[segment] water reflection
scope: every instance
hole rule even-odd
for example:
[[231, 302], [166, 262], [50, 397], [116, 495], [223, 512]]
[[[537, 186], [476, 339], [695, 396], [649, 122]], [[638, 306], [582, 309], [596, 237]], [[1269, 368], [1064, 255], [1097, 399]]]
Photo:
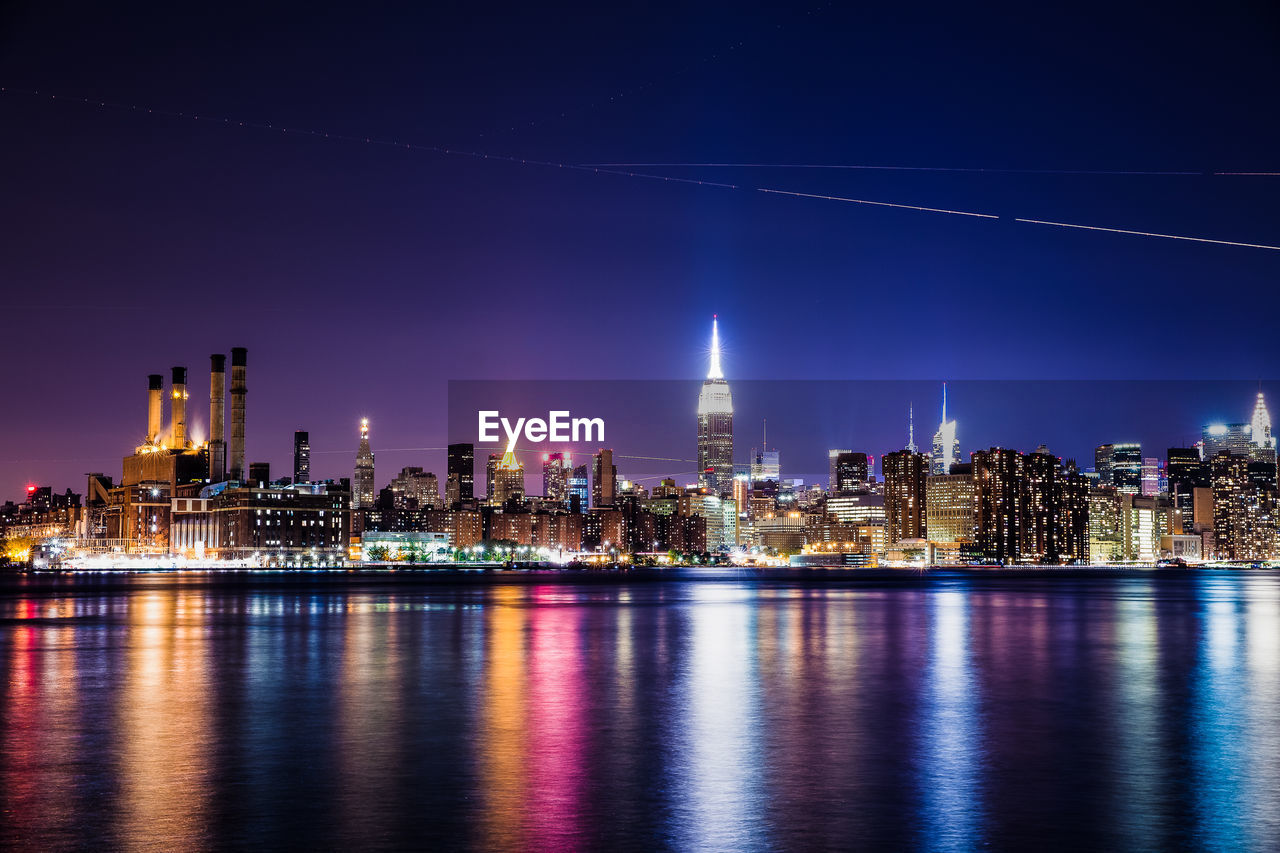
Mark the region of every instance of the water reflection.
[[149, 578], [0, 587], [0, 849], [200, 849], [215, 847], [502, 849], [959, 849], [1058, 846], [1079, 849], [1280, 849], [1280, 577], [1258, 573], [1171, 573], [1058, 580], [980, 574], [804, 583], [700, 580], [624, 585], [385, 586], [279, 579], [269, 586]]
[[756, 672], [754, 626], [756, 607], [750, 592], [737, 586], [706, 585], [693, 588], [693, 604], [687, 608], [689, 646], [683, 666], [677, 748], [673, 753], [676, 822], [672, 828], [673, 840], [680, 849], [713, 850], [767, 849], [769, 845], [763, 820], [761, 791], [764, 768], [760, 759], [759, 696]]
[[116, 709], [116, 751], [120, 761], [120, 793], [115, 808], [118, 842], [127, 849], [155, 849], [158, 836], [173, 850], [198, 849], [204, 846], [211, 765], [209, 750], [209, 705], [213, 698], [206, 664], [210, 650], [204, 634], [204, 609], [201, 593], [183, 590], [171, 593], [151, 592], [131, 601], [128, 612], [129, 642], [123, 669], [124, 679]]
[[923, 803], [923, 847], [932, 850], [970, 850], [980, 845], [983, 796], [981, 785], [982, 754], [979, 739], [979, 688], [972, 672], [969, 645], [967, 596], [960, 591], [946, 590], [932, 595], [929, 668], [925, 680], [924, 706], [920, 712], [922, 757], [918, 783]]

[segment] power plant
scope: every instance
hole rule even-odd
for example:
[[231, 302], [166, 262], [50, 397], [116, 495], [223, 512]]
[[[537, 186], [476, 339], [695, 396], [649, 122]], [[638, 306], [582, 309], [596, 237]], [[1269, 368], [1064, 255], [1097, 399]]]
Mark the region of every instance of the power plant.
[[[162, 374], [148, 375], [147, 428], [143, 442], [122, 460], [122, 477], [117, 485], [106, 474], [89, 474], [82, 529], [74, 547], [78, 552], [128, 564], [131, 560], [178, 557], [274, 565], [337, 564], [345, 560], [349, 530], [349, 494], [343, 484], [269, 482], [266, 464], [245, 465], [245, 433], [247, 349], [239, 347], [231, 349], [231, 426], [229, 442], [226, 436], [226, 355], [210, 355], [209, 439], [201, 444], [192, 440], [187, 420], [187, 367], [173, 366], [169, 394], [164, 393]], [[163, 400], [169, 399], [168, 428], [164, 426]]]

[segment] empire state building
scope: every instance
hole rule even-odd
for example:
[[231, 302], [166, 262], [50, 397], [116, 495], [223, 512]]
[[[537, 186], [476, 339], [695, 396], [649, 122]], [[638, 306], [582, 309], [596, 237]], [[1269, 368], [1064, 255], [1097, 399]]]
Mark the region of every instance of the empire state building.
[[717, 319], [713, 315], [713, 324], [709, 372], [700, 392], [698, 407], [698, 448], [699, 484], [715, 495], [726, 493], [732, 488], [733, 472], [733, 409], [731, 392], [721, 369]]

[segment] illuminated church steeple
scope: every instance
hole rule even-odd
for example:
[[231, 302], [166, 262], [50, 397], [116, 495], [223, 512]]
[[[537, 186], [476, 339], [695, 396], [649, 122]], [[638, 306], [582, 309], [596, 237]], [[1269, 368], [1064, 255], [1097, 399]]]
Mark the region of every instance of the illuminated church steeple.
[[733, 478], [733, 409], [731, 392], [722, 370], [717, 318], [714, 314], [710, 354], [710, 366], [699, 396], [698, 411], [698, 450], [699, 483], [711, 493], [720, 494], [730, 491]]

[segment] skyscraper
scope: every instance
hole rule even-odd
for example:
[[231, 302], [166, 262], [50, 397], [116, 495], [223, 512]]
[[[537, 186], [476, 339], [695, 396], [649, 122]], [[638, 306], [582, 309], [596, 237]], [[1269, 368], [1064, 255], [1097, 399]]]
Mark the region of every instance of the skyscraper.
[[474, 496], [474, 445], [470, 443], [456, 443], [448, 445], [447, 456], [446, 505], [452, 507], [463, 501], [470, 501]]
[[867, 491], [870, 475], [871, 461], [867, 453], [848, 451], [840, 451], [836, 461], [834, 495], [847, 495]]
[[829, 479], [828, 490], [829, 494], [836, 494], [839, 489], [838, 461], [841, 454], [850, 453], [853, 451], [846, 449], [829, 449], [828, 453], [829, 461]]
[[1275, 445], [1272, 440], [1270, 415], [1265, 403], [1263, 393], [1259, 390], [1250, 424], [1250, 440], [1257, 447], [1274, 449]]
[[613, 463], [612, 449], [602, 449], [594, 455], [593, 464], [592, 507], [613, 507], [616, 502], [616, 491], [617, 469]]
[[1154, 497], [1159, 493], [1159, 459], [1154, 457], [1143, 457], [1141, 465], [1141, 479], [1140, 492], [1143, 496]]
[[955, 421], [947, 419], [946, 383], [943, 383], [943, 390], [941, 423], [933, 438], [931, 461], [931, 473], [935, 475], [942, 475], [949, 474], [951, 465], [961, 461]]
[[717, 318], [713, 316], [713, 327], [709, 371], [700, 392], [698, 408], [698, 439], [697, 454], [700, 484], [713, 494], [727, 493], [731, 490], [733, 475], [733, 409], [731, 391], [722, 373]]
[[496, 506], [502, 506], [512, 502], [518, 502], [523, 500], [525, 493], [523, 464], [519, 462], [513, 450], [507, 449], [495, 469], [494, 478], [494, 490], [491, 503]]
[[562, 452], [543, 453], [543, 495], [550, 500], [562, 503], [568, 502], [568, 482], [570, 473], [572, 469], [572, 461]]
[[926, 478], [928, 474], [928, 457], [908, 448], [882, 456], [882, 465], [885, 481], [884, 503], [886, 518], [886, 541], [891, 547], [903, 541], [924, 539], [926, 531]]
[[1140, 444], [1133, 443], [1102, 444], [1095, 449], [1095, 470], [1098, 476], [1099, 485], [1113, 487], [1122, 494], [1140, 494], [1142, 485], [1142, 471], [1143, 461]]
[[973, 472], [976, 498], [977, 548], [986, 560], [1001, 564], [1017, 563], [1021, 557], [1026, 523], [1027, 505], [1025, 477], [1025, 457], [1019, 451], [994, 447], [989, 450], [973, 452]]
[[370, 446], [369, 437], [369, 423], [367, 418], [362, 418], [360, 426], [360, 439], [352, 484], [352, 509], [372, 509], [375, 504], [374, 464], [375, 458]]
[[589, 498], [590, 492], [588, 466], [584, 463], [573, 468], [568, 479], [567, 487], [569, 508], [584, 513], [589, 507]]
[[307, 431], [297, 430], [294, 437], [293, 476], [293, 483], [300, 483], [310, 482], [311, 477], [310, 468], [310, 454], [309, 435]]

